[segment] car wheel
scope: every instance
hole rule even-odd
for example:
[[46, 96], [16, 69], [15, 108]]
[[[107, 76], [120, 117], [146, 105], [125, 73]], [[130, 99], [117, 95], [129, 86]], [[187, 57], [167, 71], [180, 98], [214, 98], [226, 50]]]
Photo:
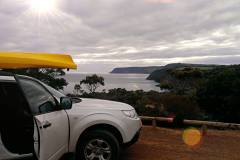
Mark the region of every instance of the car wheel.
[[101, 130], [95, 130], [89, 132], [79, 141], [76, 153], [76, 159], [79, 160], [118, 160], [119, 158], [120, 149], [118, 140], [116, 138], [113, 134], [107, 131]]

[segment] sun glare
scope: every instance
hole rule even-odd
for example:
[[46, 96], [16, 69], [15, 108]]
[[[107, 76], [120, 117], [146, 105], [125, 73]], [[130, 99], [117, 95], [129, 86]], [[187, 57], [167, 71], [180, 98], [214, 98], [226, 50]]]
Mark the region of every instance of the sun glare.
[[195, 147], [200, 144], [202, 139], [202, 135], [200, 131], [194, 128], [191, 128], [184, 130], [183, 135], [183, 139], [184, 143], [191, 147]]
[[30, 0], [30, 6], [32, 11], [38, 14], [48, 14], [54, 12], [55, 9], [56, 11], [57, 5], [57, 0]]

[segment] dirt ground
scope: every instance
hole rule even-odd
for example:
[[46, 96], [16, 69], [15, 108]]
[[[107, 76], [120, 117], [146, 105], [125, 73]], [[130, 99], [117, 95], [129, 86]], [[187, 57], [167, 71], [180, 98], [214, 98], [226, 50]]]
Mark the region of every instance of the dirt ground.
[[126, 150], [122, 153], [121, 160], [240, 160], [240, 131], [229, 131], [211, 130], [207, 130], [207, 134], [204, 136], [200, 145], [194, 148], [187, 146], [183, 141], [182, 134], [184, 130], [178, 130], [162, 128], [143, 127], [141, 134], [140, 140], [134, 145]]

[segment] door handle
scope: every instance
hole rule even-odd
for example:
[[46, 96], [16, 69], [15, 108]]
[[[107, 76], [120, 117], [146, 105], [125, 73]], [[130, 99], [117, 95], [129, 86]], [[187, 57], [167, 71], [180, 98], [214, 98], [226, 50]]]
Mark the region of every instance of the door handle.
[[42, 127], [45, 129], [46, 128], [50, 127], [52, 124], [50, 122], [46, 121], [43, 125]]

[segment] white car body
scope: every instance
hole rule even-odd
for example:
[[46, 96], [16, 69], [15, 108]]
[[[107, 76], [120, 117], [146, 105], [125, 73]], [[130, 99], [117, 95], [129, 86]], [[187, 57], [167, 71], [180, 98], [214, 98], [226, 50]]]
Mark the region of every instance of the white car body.
[[[135, 140], [139, 133], [142, 125], [140, 118], [136, 115], [132, 116], [127, 116], [124, 112], [134, 113], [135, 111], [133, 107], [127, 104], [105, 100], [82, 98], [80, 103], [74, 103], [71, 109], [62, 109], [47, 113], [43, 114], [34, 115], [35, 122], [34, 133], [34, 147], [36, 155], [39, 160], [58, 160], [64, 155], [68, 153], [72, 153], [76, 152], [76, 149], [81, 136], [87, 133], [89, 129], [96, 127], [108, 128], [114, 130], [114, 133], [120, 142], [118, 142], [122, 145], [137, 141]], [[0, 136], [0, 160], [7, 159], [12, 159], [27, 156], [24, 154], [14, 154], [7, 150], [3, 143], [1, 139], [1, 133]], [[10, 82], [19, 83], [18, 80], [16, 81], [15, 77], [11, 75], [0, 76], [0, 83], [5, 81]], [[44, 86], [53, 96], [60, 104], [60, 97], [55, 95], [49, 90], [49, 87], [34, 79], [27, 77], [20, 76], [20, 78], [31, 80], [36, 82]]]
[[70, 120], [70, 125], [74, 126], [71, 133], [69, 149], [73, 152], [75, 149], [78, 138], [81, 133], [88, 128], [94, 125], [101, 124], [107, 124], [112, 126], [119, 130], [121, 134], [123, 141], [123, 143], [127, 143], [131, 141], [135, 135], [140, 129], [142, 125], [140, 119], [141, 118], [129, 118], [125, 116], [122, 112], [122, 110], [134, 110], [132, 106], [122, 103], [104, 100], [90, 99], [82, 99], [82, 102], [77, 105], [74, 106], [71, 110], [67, 110]]

